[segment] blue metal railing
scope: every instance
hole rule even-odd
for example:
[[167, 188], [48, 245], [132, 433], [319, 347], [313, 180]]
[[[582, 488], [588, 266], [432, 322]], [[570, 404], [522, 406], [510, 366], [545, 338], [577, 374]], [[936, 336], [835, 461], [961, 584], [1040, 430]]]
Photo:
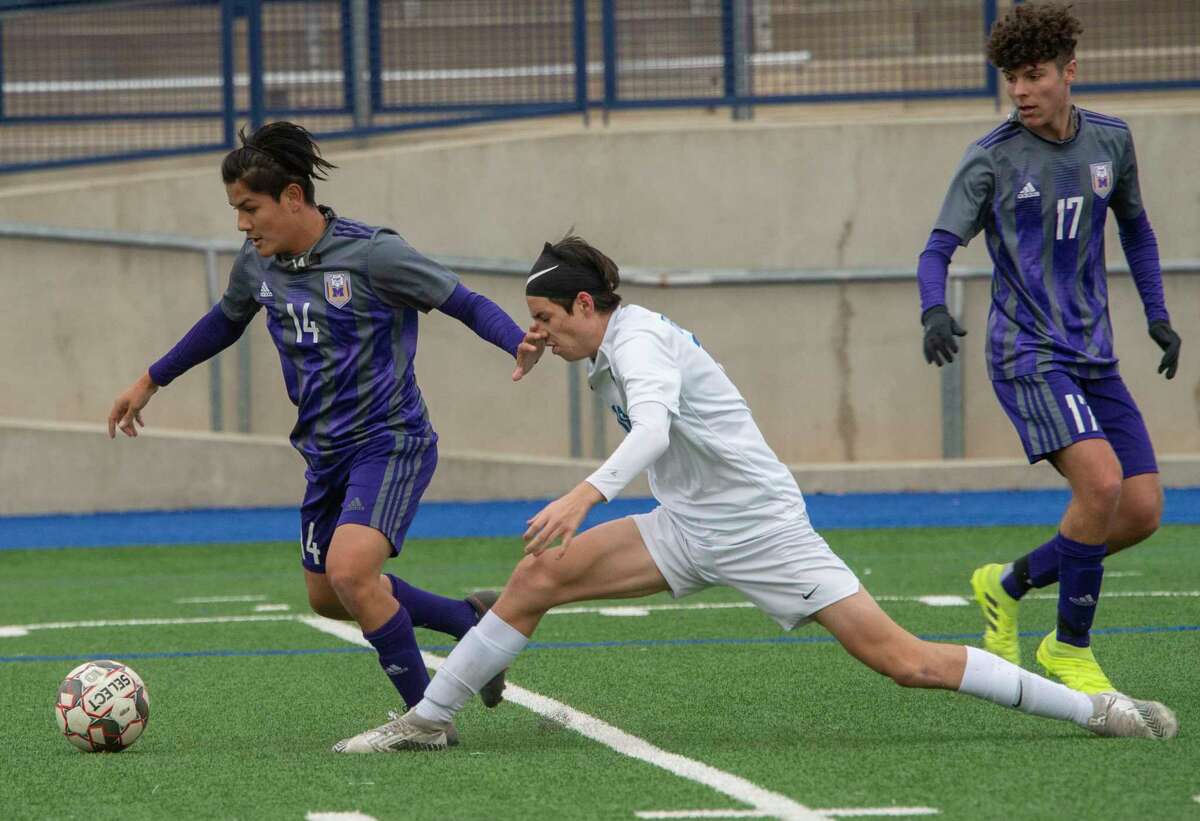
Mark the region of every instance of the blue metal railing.
[[[0, 172], [213, 150], [234, 146], [238, 127], [284, 118], [300, 120], [320, 137], [343, 136], [589, 111], [692, 106], [743, 108], [763, 104], [954, 97], [996, 98], [1002, 89], [997, 72], [985, 62], [981, 44], [998, 16], [998, 0], [930, 0], [924, 3], [859, 0], [845, 4], [812, 4], [788, 0], [683, 0], [650, 4], [636, 0], [576, 0], [555, 3], [515, 0], [508, 4], [439, 3], [434, 0], [0, 0]], [[1078, 9], [1093, 39], [1080, 92], [1200, 88], [1200, 10], [1157, 0], [1113, 0], [1105, 17], [1088, 5]], [[589, 34], [598, 34], [599, 59], [589, 60]], [[1134, 23], [1142, 27], [1136, 40], [1125, 32]]]

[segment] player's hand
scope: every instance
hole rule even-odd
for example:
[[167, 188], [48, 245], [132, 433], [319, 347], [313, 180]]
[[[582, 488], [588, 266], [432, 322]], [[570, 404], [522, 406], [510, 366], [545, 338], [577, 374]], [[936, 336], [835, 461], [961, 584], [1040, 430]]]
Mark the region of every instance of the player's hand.
[[938, 305], [930, 308], [922, 314], [921, 320], [924, 327], [924, 355], [927, 362], [935, 364], [939, 367], [952, 362], [959, 349], [954, 337], [968, 334], [955, 320], [944, 305]]
[[538, 331], [531, 327], [527, 332], [522, 342], [518, 345], [516, 357], [516, 367], [512, 375], [512, 381], [518, 381], [533, 369], [544, 353], [547, 335], [546, 331]]
[[528, 527], [523, 536], [525, 543], [524, 554], [537, 556], [550, 547], [555, 540], [561, 537], [563, 550], [559, 555], [559, 559], [563, 555], [591, 508], [604, 498], [596, 488], [586, 481], [581, 483], [569, 493], [549, 504], [528, 521]]
[[1172, 328], [1168, 320], [1159, 320], [1149, 325], [1149, 334], [1165, 353], [1156, 372], [1164, 374], [1168, 380], [1173, 378], [1177, 370], [1178, 361], [1181, 345], [1181, 338]]
[[150, 379], [149, 374], [145, 374], [132, 385], [117, 397], [108, 416], [108, 431], [110, 439], [115, 437], [118, 428], [127, 436], [135, 438], [138, 434], [135, 424], [144, 428], [141, 412], [159, 387]]

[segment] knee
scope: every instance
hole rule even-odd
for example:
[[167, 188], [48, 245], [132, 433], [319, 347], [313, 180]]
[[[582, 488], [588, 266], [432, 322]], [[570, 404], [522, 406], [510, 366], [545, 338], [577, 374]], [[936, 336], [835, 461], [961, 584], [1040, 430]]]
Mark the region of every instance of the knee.
[[1096, 513], [1110, 515], [1116, 510], [1121, 499], [1122, 481], [1119, 471], [1106, 471], [1089, 479], [1079, 501], [1086, 506], [1092, 508]]
[[1136, 498], [1136, 503], [1129, 506], [1129, 530], [1137, 541], [1150, 538], [1163, 520], [1163, 492], [1162, 487], [1156, 487], [1152, 493], [1144, 493]]
[[1160, 526], [1162, 510], [1161, 499], [1157, 503], [1151, 502], [1134, 506], [1127, 514], [1125, 524], [1131, 543], [1135, 543], [1145, 540], [1155, 533]]
[[336, 595], [336, 600], [341, 603], [355, 602], [365, 594], [373, 591], [378, 585], [378, 572], [365, 572], [353, 563], [336, 561], [331, 558], [326, 564], [326, 577], [332, 590]]
[[555, 559], [530, 556], [522, 560], [518, 565], [505, 588], [505, 592], [514, 596], [528, 608], [545, 610], [558, 603], [565, 582], [551, 564]]

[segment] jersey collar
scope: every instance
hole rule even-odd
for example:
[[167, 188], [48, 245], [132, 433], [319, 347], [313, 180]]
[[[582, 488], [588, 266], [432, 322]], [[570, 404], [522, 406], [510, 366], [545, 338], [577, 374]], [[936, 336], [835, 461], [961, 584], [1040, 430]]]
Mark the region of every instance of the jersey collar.
[[621, 315], [627, 306], [622, 303], [617, 306], [610, 317], [600, 346], [594, 359], [588, 361], [588, 379], [589, 387], [594, 390], [602, 380], [607, 372], [611, 371], [611, 364], [609, 358], [609, 353], [614, 343], [618, 323]]
[[337, 215], [332, 208], [322, 205], [317, 205], [318, 209], [324, 218], [326, 223], [324, 231], [321, 236], [313, 246], [306, 251], [296, 255], [282, 254], [275, 254], [275, 262], [282, 268], [290, 273], [304, 272], [311, 267], [320, 263], [321, 259], [321, 248], [331, 234], [337, 219]]
[[1066, 145], [1072, 143], [1078, 137], [1084, 122], [1077, 107], [1072, 103], [1071, 112], [1071, 116], [1074, 127], [1071, 136], [1063, 140], [1052, 140], [1039, 135], [1024, 125], [1019, 116], [1019, 110], [1015, 107], [1011, 110], [1008, 120], [1017, 124], [1029, 134], [1037, 139], [1052, 145]]

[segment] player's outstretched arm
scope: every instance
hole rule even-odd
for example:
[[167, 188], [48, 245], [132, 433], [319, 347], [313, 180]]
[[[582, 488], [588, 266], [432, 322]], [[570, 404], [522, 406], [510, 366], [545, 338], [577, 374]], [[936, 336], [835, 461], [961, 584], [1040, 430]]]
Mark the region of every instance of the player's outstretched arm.
[[115, 438], [116, 430], [120, 429], [126, 436], [134, 437], [138, 435], [136, 426], [145, 427], [140, 413], [158, 389], [148, 372], [142, 376], [116, 398], [114, 402], [108, 418], [108, 431], [110, 438]]
[[519, 343], [516, 352], [516, 367], [512, 375], [512, 381], [520, 381], [537, 364], [544, 352], [547, 338], [547, 333], [543, 331], [538, 331], [532, 326], [526, 333], [523, 340]]

